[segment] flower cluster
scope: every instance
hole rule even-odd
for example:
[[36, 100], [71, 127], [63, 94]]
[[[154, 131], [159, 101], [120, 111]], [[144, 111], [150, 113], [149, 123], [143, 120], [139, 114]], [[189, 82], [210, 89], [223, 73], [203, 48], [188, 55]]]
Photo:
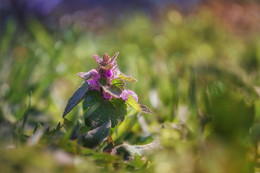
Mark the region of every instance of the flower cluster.
[[97, 68], [93, 69], [87, 73], [83, 72], [78, 73], [77, 75], [87, 81], [91, 90], [95, 90], [99, 91], [102, 95], [103, 99], [110, 100], [114, 98], [120, 98], [124, 100], [128, 99], [130, 94], [138, 103], [138, 98], [136, 94], [131, 90], [125, 89], [125, 85], [124, 80], [129, 81], [136, 81], [133, 77], [124, 75], [125, 74], [121, 73], [118, 67], [116, 59], [119, 53], [117, 52], [112, 58], [107, 54], [105, 53], [102, 58], [97, 55], [94, 55], [94, 58], [98, 64], [99, 64]]

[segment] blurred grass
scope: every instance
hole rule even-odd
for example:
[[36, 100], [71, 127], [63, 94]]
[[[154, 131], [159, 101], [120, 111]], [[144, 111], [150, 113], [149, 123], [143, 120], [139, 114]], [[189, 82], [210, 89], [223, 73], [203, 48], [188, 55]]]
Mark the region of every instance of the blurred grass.
[[[167, 10], [160, 16], [160, 20], [154, 20], [141, 13], [137, 13], [112, 27], [105, 25], [101, 31], [85, 30], [81, 28], [75, 23], [53, 30], [49, 30], [42, 24], [34, 18], [27, 21], [26, 31], [18, 30], [16, 21], [10, 17], [0, 42], [0, 60], [1, 64], [0, 85], [0, 116], [2, 149], [0, 159], [0, 168], [6, 172], [32, 172], [40, 170], [44, 172], [70, 172], [74, 171], [83, 172], [87, 170], [93, 172], [119, 171], [178, 172], [253, 172], [259, 171], [260, 110], [259, 91], [260, 36], [259, 32], [241, 35], [226, 28], [214, 14], [206, 8], [201, 8], [198, 12], [185, 15], [173, 9]], [[31, 105], [25, 130], [27, 134], [33, 134], [34, 127], [39, 123], [44, 127], [54, 128], [61, 119], [63, 110], [67, 101], [81, 81], [76, 75], [77, 72], [89, 70], [96, 66], [95, 62], [92, 57], [93, 54], [101, 55], [106, 52], [112, 56], [116, 51], [120, 52], [118, 63], [122, 72], [129, 75], [133, 75], [139, 82], [127, 85], [138, 94], [140, 102], [149, 106], [153, 110], [153, 115], [139, 115], [145, 118], [145, 125], [135, 113], [130, 114], [118, 128], [113, 129], [112, 135], [116, 142], [127, 141], [131, 144], [141, 144], [150, 142], [152, 137], [159, 136], [163, 149], [147, 153], [145, 160], [136, 156], [133, 162], [125, 163], [117, 157], [77, 148], [78, 146], [59, 136], [53, 136], [42, 140], [35, 147], [27, 147], [19, 143], [17, 148], [17, 133], [16, 129], [21, 123], [28, 106], [28, 93], [32, 91]], [[82, 115], [80, 106], [67, 117], [75, 122], [75, 117]], [[62, 153], [61, 164], [57, 158]], [[62, 152], [67, 150], [70, 154]]]

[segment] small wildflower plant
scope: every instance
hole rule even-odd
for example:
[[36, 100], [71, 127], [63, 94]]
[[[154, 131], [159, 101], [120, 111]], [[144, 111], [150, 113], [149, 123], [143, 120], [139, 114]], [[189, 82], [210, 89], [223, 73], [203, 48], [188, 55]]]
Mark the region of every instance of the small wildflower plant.
[[151, 113], [151, 111], [145, 106], [138, 103], [138, 96], [132, 90], [126, 89], [126, 81], [133, 82], [137, 81], [134, 77], [125, 75], [119, 70], [116, 59], [119, 53], [117, 52], [112, 58], [106, 53], [101, 57], [94, 55], [94, 59], [98, 64], [97, 68], [93, 69], [88, 72], [81, 72], [77, 74], [80, 78], [84, 79], [84, 81], [69, 100], [66, 106], [63, 114], [63, 118], [79, 103], [83, 100], [83, 108], [85, 125], [91, 129], [84, 134], [78, 136], [78, 142], [84, 146], [89, 147], [94, 147], [98, 145], [109, 138], [110, 133], [110, 129], [116, 126], [119, 121], [123, 121], [127, 112], [127, 106], [130, 106], [140, 112], [147, 113]]

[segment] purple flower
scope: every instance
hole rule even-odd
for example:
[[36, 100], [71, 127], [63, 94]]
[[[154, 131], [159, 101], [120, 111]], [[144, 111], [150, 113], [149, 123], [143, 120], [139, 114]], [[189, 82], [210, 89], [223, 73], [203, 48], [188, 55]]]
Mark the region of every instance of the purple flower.
[[112, 70], [110, 69], [108, 69], [106, 73], [106, 75], [108, 78], [112, 78], [111, 77], [113, 74]]
[[102, 93], [102, 97], [107, 100], [110, 100], [114, 97], [108, 93], [104, 91]]
[[[78, 76], [84, 79], [88, 82], [91, 91], [92, 90], [97, 90], [102, 93], [102, 97], [107, 100], [110, 100], [114, 98], [121, 98], [126, 101], [129, 97], [130, 94], [137, 102], [138, 100], [137, 94], [132, 91], [127, 89], [125, 89], [125, 85], [123, 81], [123, 87], [121, 82], [121, 86], [115, 86], [111, 90], [112, 81], [116, 79], [120, 79], [121, 81], [127, 79], [127, 76], [121, 73], [118, 67], [116, 59], [119, 53], [117, 52], [112, 58], [107, 54], [105, 53], [102, 58], [97, 55], [93, 56], [96, 62], [99, 64], [97, 68], [92, 70], [88, 72], [87, 73], [83, 72], [78, 73]], [[117, 92], [110, 91], [117, 87]], [[106, 81], [104, 82], [99, 83], [99, 81], [102, 77], [102, 81]], [[121, 79], [123, 75], [124, 79]], [[120, 77], [121, 74], [121, 78]]]
[[125, 89], [120, 96], [120, 98], [124, 99], [122, 100], [127, 100], [129, 97], [130, 94], [138, 103], [138, 97], [135, 92], [134, 92], [131, 90]]
[[94, 80], [90, 80], [92, 79], [88, 80], [87, 81], [89, 85], [91, 91], [92, 90], [98, 90], [99, 92], [100, 88], [100, 85], [99, 87], [98, 81]]

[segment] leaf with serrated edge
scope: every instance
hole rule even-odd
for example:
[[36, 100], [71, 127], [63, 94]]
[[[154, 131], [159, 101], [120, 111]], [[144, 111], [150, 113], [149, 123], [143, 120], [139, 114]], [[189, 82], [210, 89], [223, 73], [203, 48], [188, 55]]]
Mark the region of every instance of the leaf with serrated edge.
[[111, 126], [111, 120], [109, 119], [106, 121], [100, 126], [90, 131], [85, 134], [81, 135], [78, 140], [78, 142], [82, 144], [83, 146], [92, 148], [98, 145], [102, 142], [106, 140], [108, 138]]
[[82, 100], [86, 92], [88, 91], [89, 87], [88, 83], [87, 82], [83, 82], [82, 84], [76, 91], [73, 95], [68, 101], [67, 105], [66, 106], [62, 117], [64, 118], [78, 103]]
[[136, 82], [137, 81], [134, 77], [125, 75], [126, 74], [120, 73], [118, 77], [119, 79], [131, 82]]
[[152, 113], [147, 106], [140, 104], [136, 103], [138, 102], [132, 97], [134, 96], [129, 95], [129, 97], [127, 101], [126, 102], [127, 104], [135, 109], [140, 112], [147, 113], [145, 114], [150, 114]]
[[108, 86], [104, 86], [102, 87], [104, 91], [117, 98], [119, 98], [123, 91], [125, 87], [125, 83], [121, 80], [119, 79], [115, 79], [111, 82], [111, 86], [107, 87]]
[[126, 102], [127, 104], [135, 109], [140, 112], [142, 111], [140, 106], [137, 102], [133, 97], [132, 95], [129, 95], [129, 97]]
[[84, 96], [83, 107], [85, 122], [85, 124], [93, 129], [98, 127], [102, 124], [109, 118], [111, 119], [112, 127], [113, 127], [118, 124], [118, 121], [123, 121], [127, 111], [126, 109], [127, 107], [124, 100], [121, 99], [103, 100], [99, 92], [95, 90], [93, 90], [89, 92]]
[[107, 84], [107, 79], [105, 78], [102, 78], [98, 79], [98, 82], [100, 86], [106, 86]]
[[94, 105], [99, 104], [103, 101], [103, 99], [100, 94], [99, 91], [93, 90], [88, 92], [87, 92], [84, 98], [83, 105], [83, 111], [87, 110]]

